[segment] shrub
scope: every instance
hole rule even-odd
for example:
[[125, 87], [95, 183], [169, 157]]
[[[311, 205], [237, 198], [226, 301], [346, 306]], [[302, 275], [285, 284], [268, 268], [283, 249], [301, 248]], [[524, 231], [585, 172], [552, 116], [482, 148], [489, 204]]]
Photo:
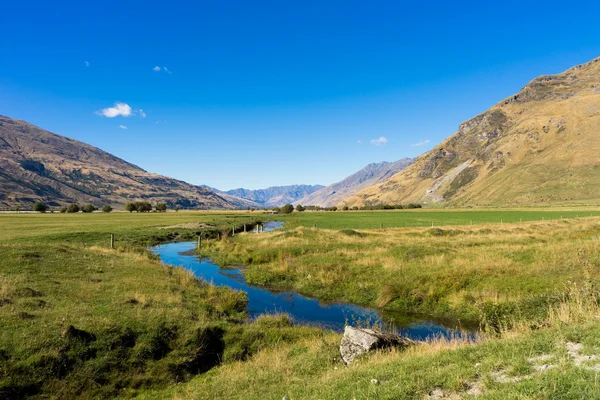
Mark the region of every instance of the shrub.
[[76, 204], [71, 204], [67, 209], [66, 213], [76, 213], [80, 211], [80, 207]]
[[294, 207], [290, 204], [286, 204], [280, 208], [280, 212], [283, 214], [289, 214], [293, 212], [294, 211]]
[[113, 208], [109, 205], [104, 205], [102, 208], [102, 212], [107, 213], [109, 213], [113, 211]]
[[137, 210], [137, 212], [148, 212], [152, 211], [152, 206], [150, 203], [146, 202], [136, 202]]
[[98, 209], [92, 204], [87, 204], [80, 210], [84, 213], [91, 213]]
[[44, 213], [48, 210], [48, 207], [44, 202], [40, 201], [36, 201], [33, 207], [33, 211]]
[[161, 212], [165, 212], [167, 211], [167, 207], [166, 203], [158, 203], [155, 208], [156, 208], [156, 211]]
[[305, 211], [305, 208], [301, 205], [297, 205], [296, 207], [296, 211], [301, 212]]

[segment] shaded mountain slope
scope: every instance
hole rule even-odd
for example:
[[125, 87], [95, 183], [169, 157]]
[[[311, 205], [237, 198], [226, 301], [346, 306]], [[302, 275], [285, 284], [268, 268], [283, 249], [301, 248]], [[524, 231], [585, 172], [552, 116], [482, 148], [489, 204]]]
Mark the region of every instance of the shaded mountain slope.
[[597, 203], [600, 199], [600, 65], [599, 58], [575, 67], [560, 74], [540, 77], [533, 80], [518, 93], [502, 101], [487, 111], [460, 125], [458, 132], [430, 151], [417, 158], [413, 165], [382, 183], [366, 189], [341, 202], [348, 205], [419, 202], [424, 203], [443, 203], [455, 206], [483, 206]]

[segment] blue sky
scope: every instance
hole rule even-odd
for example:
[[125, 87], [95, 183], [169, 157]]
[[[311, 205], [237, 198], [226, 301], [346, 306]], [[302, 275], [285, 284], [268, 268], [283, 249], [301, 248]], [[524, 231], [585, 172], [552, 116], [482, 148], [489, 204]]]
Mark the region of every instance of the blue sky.
[[341, 1], [123, 1], [119, 2], [61, 1], [4, 2], [0, 30], [0, 114], [28, 121], [51, 131], [95, 145], [145, 169], [191, 182], [226, 189], [238, 187], [254, 188], [297, 183], [330, 184], [371, 163], [420, 155], [456, 131], [458, 125], [513, 93], [537, 75], [559, 72], [600, 55], [600, 33], [597, 28], [600, 3], [579, 1], [576, 6], [552, 1], [461, 2]]

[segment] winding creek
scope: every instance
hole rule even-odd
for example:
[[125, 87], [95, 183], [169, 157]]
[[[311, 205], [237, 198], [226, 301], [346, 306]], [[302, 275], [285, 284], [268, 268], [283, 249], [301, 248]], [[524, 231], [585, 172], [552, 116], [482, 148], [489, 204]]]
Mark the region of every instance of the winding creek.
[[[247, 293], [248, 301], [247, 307], [250, 318], [266, 313], [286, 313], [290, 315], [295, 323], [313, 325], [338, 331], [342, 331], [346, 323], [355, 324], [366, 323], [370, 325], [383, 322], [387, 328], [392, 328], [402, 335], [417, 340], [424, 340], [435, 336], [456, 337], [474, 336], [474, 330], [460, 328], [457, 323], [444, 323], [402, 314], [384, 313], [380, 311], [350, 304], [324, 304], [317, 300], [309, 298], [291, 291], [278, 292], [261, 287], [249, 285], [240, 269], [222, 269], [207, 259], [200, 259], [196, 256], [185, 254], [196, 247], [195, 242], [175, 242], [150, 248], [154, 253], [158, 255], [163, 263], [188, 269], [198, 278], [218, 286], [226, 286], [236, 290], [241, 290]], [[270, 222], [265, 225], [265, 231], [280, 228], [280, 223]]]

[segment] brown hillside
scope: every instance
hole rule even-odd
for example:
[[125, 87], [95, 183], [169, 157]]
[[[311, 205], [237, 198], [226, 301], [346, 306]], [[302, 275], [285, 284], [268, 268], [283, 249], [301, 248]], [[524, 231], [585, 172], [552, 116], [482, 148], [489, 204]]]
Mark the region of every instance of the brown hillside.
[[372, 203], [446, 203], [454, 206], [499, 205], [534, 205], [568, 203], [596, 203], [600, 197], [600, 59], [599, 58], [556, 75], [538, 77], [525, 86], [521, 91], [474, 118], [461, 124], [458, 131], [435, 148], [419, 157], [413, 165], [382, 183], [366, 189], [345, 200], [342, 204], [361, 205]]
[[144, 200], [152, 203], [165, 202], [172, 206], [178, 205], [184, 208], [233, 208], [237, 206], [204, 187], [195, 186], [178, 180], [147, 172], [138, 167], [90, 145], [49, 132], [26, 122], [0, 116], [0, 207], [15, 206], [17, 205], [27, 207], [37, 200], [41, 199], [54, 206], [76, 202], [83, 203], [123, 205], [129, 201]]

